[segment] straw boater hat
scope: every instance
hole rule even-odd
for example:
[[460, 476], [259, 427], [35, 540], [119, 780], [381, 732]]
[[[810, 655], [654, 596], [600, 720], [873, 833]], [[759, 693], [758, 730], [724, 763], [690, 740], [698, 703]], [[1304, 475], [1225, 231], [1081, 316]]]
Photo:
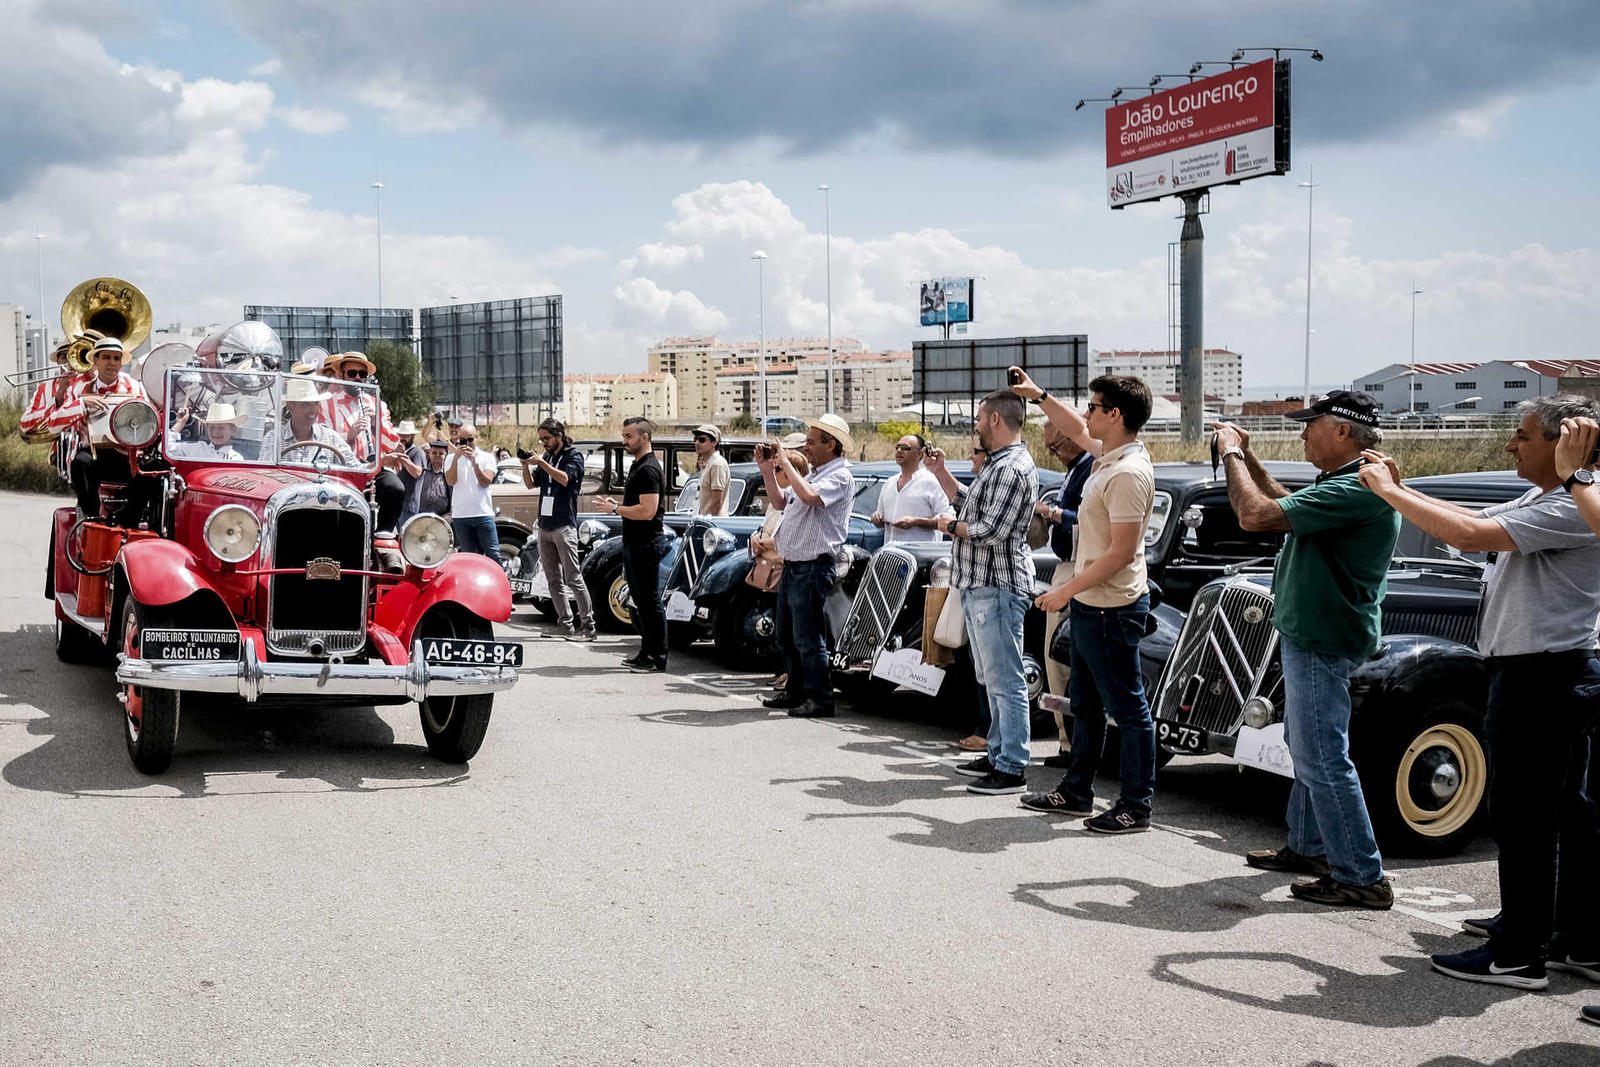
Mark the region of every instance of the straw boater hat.
[[115, 351], [120, 354], [124, 352], [124, 347], [120, 339], [113, 337], [102, 337], [93, 345], [93, 352], [96, 357], [102, 352]]
[[238, 428], [242, 427], [247, 420], [247, 416], [241, 413], [236, 413], [234, 406], [230, 403], [213, 401], [208, 407], [205, 413], [198, 421], [204, 425], [213, 425], [226, 424]]
[[309, 347], [302, 352], [300, 359], [291, 366], [290, 373], [298, 375], [319, 374], [329, 357], [328, 353], [320, 347]]
[[363, 353], [355, 351], [348, 351], [329, 356], [322, 362], [321, 372], [336, 375], [341, 373], [347, 363], [357, 362], [364, 365], [369, 375], [376, 373], [376, 366]]
[[839, 415], [828, 413], [817, 418], [804, 420], [808, 427], [819, 430], [838, 440], [842, 446], [842, 455], [847, 457], [855, 451], [855, 445], [847, 423]]
[[416, 435], [419, 432], [413, 420], [406, 419], [397, 424], [394, 428], [395, 432], [398, 436]]
[[285, 384], [283, 399], [284, 403], [310, 402], [314, 403], [329, 399], [331, 394], [319, 388], [317, 384], [308, 378], [304, 377], [293, 377], [284, 380]]

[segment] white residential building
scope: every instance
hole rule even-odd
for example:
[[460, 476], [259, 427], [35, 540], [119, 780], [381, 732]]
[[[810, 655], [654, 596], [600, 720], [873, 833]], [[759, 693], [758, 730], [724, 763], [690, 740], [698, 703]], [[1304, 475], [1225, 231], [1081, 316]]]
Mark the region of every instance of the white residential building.
[[[0, 375], [9, 375], [19, 373], [28, 369], [28, 319], [22, 306], [13, 304], [0, 304]], [[15, 400], [21, 398], [22, 390], [5, 384], [0, 376], [0, 392], [6, 399]]]
[[[908, 350], [876, 353], [861, 352], [834, 357], [834, 411], [850, 422], [876, 421], [911, 403], [912, 355]], [[827, 356], [814, 355], [767, 366], [766, 381], [768, 413], [806, 417], [827, 411]], [[744, 414], [754, 418], [760, 407], [760, 376], [755, 365], [729, 365], [717, 371], [717, 402], [714, 419], [725, 424]]]
[[[761, 341], [725, 341], [713, 336], [667, 338], [650, 348], [647, 354], [647, 371], [653, 374], [671, 374], [676, 378], [679, 416], [684, 419], [704, 419], [716, 417], [719, 400], [718, 372], [727, 367], [755, 367], [760, 360]], [[828, 342], [826, 338], [801, 338], [797, 339], [770, 339], [765, 343], [768, 367], [814, 356], [826, 361]], [[866, 350], [864, 343], [852, 338], [834, 338], [835, 363]]]
[[[1154, 395], [1180, 394], [1179, 371], [1180, 353], [1170, 350], [1112, 350], [1093, 353], [1091, 364], [1091, 375], [1112, 374], [1137, 376], [1147, 384]], [[1205, 394], [1221, 398], [1224, 403], [1238, 403], [1242, 401], [1242, 356], [1228, 349], [1204, 349], [1202, 387]]]

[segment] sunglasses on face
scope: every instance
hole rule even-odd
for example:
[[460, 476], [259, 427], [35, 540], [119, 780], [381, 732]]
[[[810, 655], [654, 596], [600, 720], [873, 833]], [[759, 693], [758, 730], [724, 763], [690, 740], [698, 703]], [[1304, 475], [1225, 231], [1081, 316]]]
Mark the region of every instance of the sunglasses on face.
[[1114, 406], [1098, 402], [1088, 402], [1085, 408], [1085, 414], [1091, 414], [1097, 409], [1103, 412], [1108, 412], [1115, 409]]
[[914, 451], [917, 446], [898, 443], [894, 446], [895, 451]]
[[475, 437], [462, 436], [455, 439], [457, 444], [468, 444], [475, 443], [476, 439]]
[[971, 456], [986, 456], [988, 453], [988, 449], [978, 448], [971, 449]]
[[708, 435], [698, 434], [693, 435], [693, 440], [697, 443], [701, 443], [716, 440]]
[[366, 380], [369, 375], [365, 370], [355, 369], [345, 371], [345, 378], [349, 380]]

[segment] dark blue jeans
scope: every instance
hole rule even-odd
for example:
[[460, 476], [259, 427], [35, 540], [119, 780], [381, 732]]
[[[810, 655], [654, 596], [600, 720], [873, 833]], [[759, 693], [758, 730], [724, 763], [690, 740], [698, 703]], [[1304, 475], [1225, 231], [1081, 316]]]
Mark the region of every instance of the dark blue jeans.
[[622, 549], [624, 573], [633, 605], [632, 612], [633, 621], [641, 640], [640, 653], [643, 657], [665, 661], [667, 654], [666, 622], [658, 588], [659, 567], [663, 551], [663, 538], [641, 544], [625, 544]]
[[1559, 930], [1580, 953], [1600, 947], [1600, 922], [1594, 904], [1600, 885], [1600, 821], [1587, 778], [1600, 691], [1600, 661], [1589, 653], [1561, 652], [1489, 660], [1491, 675], [1485, 726], [1489, 772], [1487, 800], [1490, 828], [1499, 850], [1498, 866], [1502, 908], [1499, 929], [1490, 937], [1497, 961], [1503, 965], [1544, 958], [1553, 930]]
[[813, 700], [820, 704], [831, 705], [834, 701], [824, 626], [824, 604], [836, 581], [835, 559], [830, 555], [807, 561], [785, 561], [777, 592], [776, 636], [788, 673], [786, 692], [793, 697]]
[[1155, 737], [1153, 721], [1145, 696], [1138, 652], [1149, 610], [1148, 595], [1122, 608], [1095, 608], [1074, 600], [1069, 614], [1072, 654], [1069, 695], [1073, 724], [1069, 767], [1058, 789], [1065, 797], [1087, 803], [1093, 800], [1093, 778], [1104, 747], [1107, 715], [1118, 725], [1121, 747], [1121, 804], [1147, 818], [1152, 808], [1155, 777]]
[[494, 518], [489, 516], [472, 516], [451, 518], [458, 550], [482, 554], [494, 560], [497, 564], [501, 561], [496, 523]]

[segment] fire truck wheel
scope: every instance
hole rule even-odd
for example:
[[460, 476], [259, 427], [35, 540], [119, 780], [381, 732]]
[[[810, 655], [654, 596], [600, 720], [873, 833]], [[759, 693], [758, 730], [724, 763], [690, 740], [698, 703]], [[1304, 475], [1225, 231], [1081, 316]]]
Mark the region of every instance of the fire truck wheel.
[[[127, 685], [122, 688], [124, 735], [130, 760], [140, 772], [151, 775], [160, 774], [170, 765], [179, 729], [181, 694], [177, 691]], [[173, 620], [160, 617], [159, 610], [141, 604], [130, 595], [125, 600], [121, 616], [122, 651], [131, 656], [138, 655], [139, 635], [147, 626], [163, 627], [172, 624]]]
[[[466, 763], [480, 750], [490, 720], [494, 696], [490, 693], [459, 696], [429, 697], [420, 707], [420, 722], [430, 754], [445, 763]], [[493, 640], [493, 630], [490, 623], [459, 608], [444, 608], [431, 611], [417, 628], [417, 636], [422, 638], [439, 637], [479, 640]]]

